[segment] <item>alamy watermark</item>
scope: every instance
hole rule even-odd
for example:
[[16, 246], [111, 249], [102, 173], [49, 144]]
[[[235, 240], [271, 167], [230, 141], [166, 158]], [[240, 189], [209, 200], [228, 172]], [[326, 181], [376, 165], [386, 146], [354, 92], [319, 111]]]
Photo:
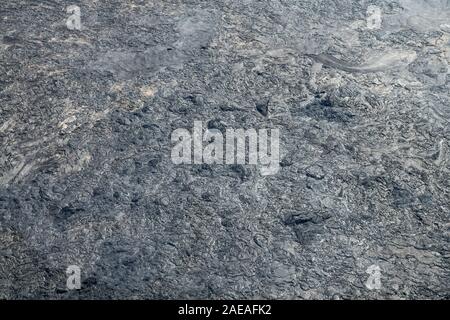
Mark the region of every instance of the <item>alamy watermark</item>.
[[380, 7], [374, 5], [370, 5], [367, 9], [366, 16], [367, 28], [371, 30], [377, 30], [381, 28], [382, 20], [382, 11]]
[[367, 268], [366, 273], [370, 274], [365, 284], [366, 288], [370, 290], [380, 290], [381, 288], [381, 268], [377, 265], [372, 265]]
[[79, 266], [75, 265], [71, 265], [67, 267], [66, 272], [68, 276], [66, 283], [66, 286], [68, 290], [77, 290], [81, 289], [81, 270]]
[[75, 5], [69, 5], [66, 10], [68, 14], [72, 14], [67, 18], [66, 25], [68, 29], [73, 30], [81, 30], [81, 11], [79, 6]]
[[271, 175], [276, 174], [279, 170], [279, 156], [280, 152], [279, 141], [280, 134], [279, 129], [239, 129], [227, 128], [225, 134], [225, 139], [221, 130], [213, 129], [208, 129], [203, 132], [202, 121], [194, 121], [192, 132], [186, 129], [181, 128], [174, 130], [171, 136], [171, 141], [176, 144], [172, 147], [171, 157], [173, 164], [239, 164], [260, 165], [260, 170], [262, 175]]

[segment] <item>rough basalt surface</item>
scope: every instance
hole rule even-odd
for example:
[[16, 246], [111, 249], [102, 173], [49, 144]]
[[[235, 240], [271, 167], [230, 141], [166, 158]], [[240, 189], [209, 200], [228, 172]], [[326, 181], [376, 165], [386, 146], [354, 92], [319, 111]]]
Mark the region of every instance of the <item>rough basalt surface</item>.
[[[164, 0], [1, 0], [0, 11], [0, 298], [5, 299], [171, 299], [175, 298], [370, 299], [449, 299], [450, 123], [449, 67], [450, 57], [450, 2], [446, 0], [357, 1], [299, 0], [236, 1]], [[174, 165], [171, 160], [171, 133], [178, 128], [191, 129], [196, 120], [211, 128], [276, 128], [280, 129], [281, 167], [276, 175], [263, 176], [255, 165]], [[81, 267], [81, 290], [68, 290], [66, 268], [72, 264]], [[71, 30], [66, 27], [68, 5], [81, 7], [81, 30]], [[383, 11], [381, 28], [368, 28], [367, 11], [369, 5], [376, 5]], [[382, 287], [370, 290], [368, 267], [379, 266]]]

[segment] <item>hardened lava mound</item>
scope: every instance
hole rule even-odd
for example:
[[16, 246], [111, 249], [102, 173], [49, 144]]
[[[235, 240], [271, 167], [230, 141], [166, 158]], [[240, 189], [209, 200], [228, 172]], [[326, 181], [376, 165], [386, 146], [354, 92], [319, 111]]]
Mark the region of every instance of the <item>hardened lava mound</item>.
[[[0, 255], [0, 299], [450, 299], [449, 249], [450, 223], [450, 116], [449, 73], [450, 51], [450, 2], [446, 0], [335, 0], [218, 1], [181, 0], [1, 0], [0, 5]], [[280, 170], [274, 175], [263, 175], [256, 164], [173, 164], [171, 133], [180, 128], [191, 130], [196, 120], [208, 128], [275, 128], [280, 130]], [[79, 266], [81, 284], [78, 290], [68, 286], [68, 266]], [[70, 23], [75, 11], [66, 11], [69, 6], [79, 7], [80, 28]]]

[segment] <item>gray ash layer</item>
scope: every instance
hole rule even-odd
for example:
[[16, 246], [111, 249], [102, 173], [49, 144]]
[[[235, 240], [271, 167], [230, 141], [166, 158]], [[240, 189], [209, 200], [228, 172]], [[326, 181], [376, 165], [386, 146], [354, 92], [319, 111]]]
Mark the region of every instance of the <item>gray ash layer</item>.
[[[446, 0], [351, 1], [285, 0], [258, 1], [142, 0], [45, 0], [4, 0], [0, 1], [0, 267], [0, 299], [171, 298], [382, 299], [449, 298], [450, 126], [449, 68], [450, 54], [450, 2]], [[250, 165], [174, 165], [171, 160], [171, 133], [178, 128], [191, 128], [196, 119], [213, 128], [280, 128], [281, 168], [276, 175], [262, 176], [258, 167]], [[66, 268], [72, 264], [81, 267], [81, 290], [68, 290]], [[80, 6], [81, 30], [67, 29], [68, 5]], [[372, 4], [382, 11], [381, 28], [367, 28], [367, 9]], [[381, 284], [380, 288], [368, 288], [368, 269], [378, 266]]]

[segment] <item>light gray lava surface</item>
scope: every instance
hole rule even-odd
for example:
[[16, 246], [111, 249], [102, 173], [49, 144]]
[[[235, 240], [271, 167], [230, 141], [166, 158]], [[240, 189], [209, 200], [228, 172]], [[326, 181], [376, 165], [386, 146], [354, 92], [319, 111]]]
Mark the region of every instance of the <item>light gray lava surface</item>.
[[[449, 299], [450, 125], [449, 65], [450, 59], [450, 0], [367, 1], [363, 0], [208, 0], [0, 0], [0, 299], [98, 299], [249, 298], [304, 299]], [[278, 128], [280, 132], [281, 168], [277, 174], [264, 176], [256, 165], [174, 165], [171, 159], [171, 133], [178, 128], [191, 129], [196, 119], [209, 128]], [[68, 290], [66, 268], [72, 264], [81, 267], [81, 290]], [[78, 5], [81, 13], [81, 30], [67, 28], [67, 6]], [[382, 13], [381, 25], [374, 28], [368, 18], [368, 6], [376, 5]], [[379, 268], [381, 287], [368, 286], [370, 266]]]

